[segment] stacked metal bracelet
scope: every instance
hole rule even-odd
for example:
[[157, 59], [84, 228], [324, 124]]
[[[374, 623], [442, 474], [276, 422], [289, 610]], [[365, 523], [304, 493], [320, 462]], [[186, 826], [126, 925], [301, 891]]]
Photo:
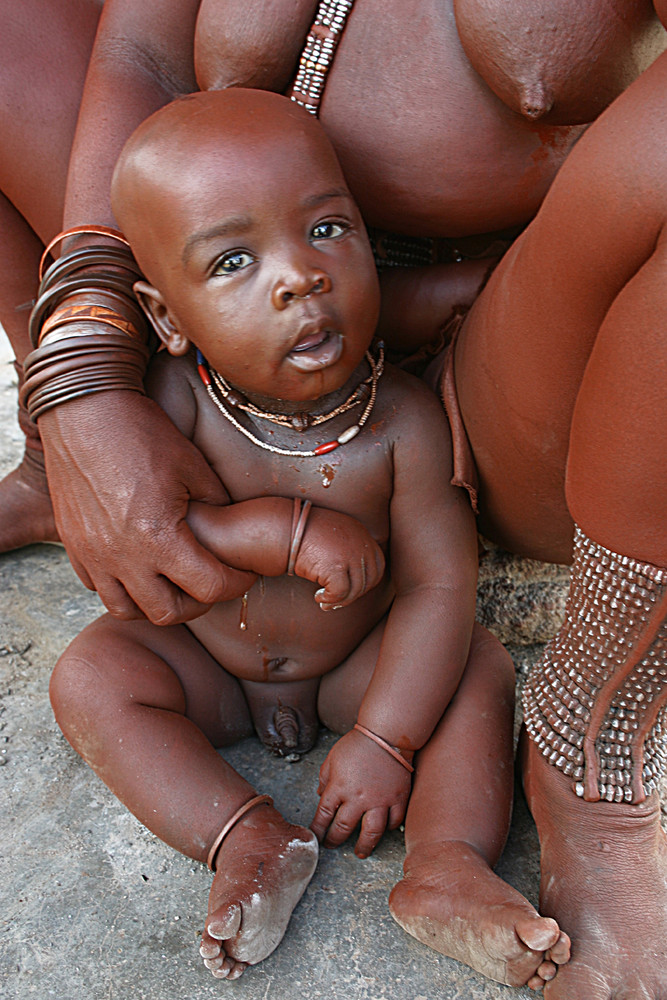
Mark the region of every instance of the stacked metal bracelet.
[[[111, 389], [122, 389], [143, 392], [143, 378], [150, 353], [148, 325], [133, 292], [133, 284], [142, 276], [125, 238], [114, 230], [103, 227], [79, 227], [59, 234], [46, 248], [40, 267], [38, 296], [30, 317], [30, 334], [34, 349], [25, 359], [25, 381], [21, 391], [21, 398], [33, 422], [52, 407], [76, 398]], [[53, 248], [64, 239], [81, 235], [105, 237], [115, 243], [78, 247], [58, 258], [44, 272], [44, 265]]]

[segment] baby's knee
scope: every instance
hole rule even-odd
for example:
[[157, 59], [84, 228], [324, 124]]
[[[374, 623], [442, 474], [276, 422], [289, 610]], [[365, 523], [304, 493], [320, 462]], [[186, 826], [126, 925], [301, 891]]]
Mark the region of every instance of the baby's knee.
[[53, 670], [49, 687], [49, 695], [56, 720], [65, 733], [70, 725], [78, 724], [82, 718], [97, 715], [102, 708], [117, 700], [119, 686], [116, 676], [118, 669], [123, 673], [123, 663], [125, 659], [114, 645], [114, 635], [104, 627], [104, 619], [99, 619], [82, 631], [62, 653]]
[[67, 728], [69, 720], [81, 714], [89, 703], [99, 697], [100, 677], [88, 650], [80, 635], [70, 644], [57, 661], [52, 673], [49, 686], [49, 694], [53, 710], [57, 721], [63, 731]]
[[515, 666], [511, 657], [500, 641], [479, 623], [475, 623], [472, 636], [469, 656], [464, 675], [473, 683], [483, 685], [485, 691], [492, 692], [499, 696], [514, 699], [516, 682]]

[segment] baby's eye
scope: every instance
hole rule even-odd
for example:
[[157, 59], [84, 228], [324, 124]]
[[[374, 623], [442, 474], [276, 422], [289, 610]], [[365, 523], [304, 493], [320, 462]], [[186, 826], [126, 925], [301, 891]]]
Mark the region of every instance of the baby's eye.
[[315, 240], [331, 239], [340, 236], [350, 228], [346, 223], [335, 221], [320, 222], [312, 229], [311, 238]]
[[212, 271], [212, 275], [228, 275], [247, 267], [256, 260], [248, 251], [235, 250], [224, 254], [217, 261]]

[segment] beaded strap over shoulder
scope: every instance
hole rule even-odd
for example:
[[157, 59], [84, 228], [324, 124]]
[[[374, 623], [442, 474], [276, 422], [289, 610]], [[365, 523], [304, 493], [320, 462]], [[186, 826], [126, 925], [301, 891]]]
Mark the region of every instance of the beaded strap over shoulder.
[[298, 70], [290, 94], [291, 99], [302, 106], [312, 114], [317, 116], [326, 84], [327, 76], [332, 64], [336, 50], [355, 0], [323, 0], [318, 7], [315, 19], [308, 34], [300, 60]]

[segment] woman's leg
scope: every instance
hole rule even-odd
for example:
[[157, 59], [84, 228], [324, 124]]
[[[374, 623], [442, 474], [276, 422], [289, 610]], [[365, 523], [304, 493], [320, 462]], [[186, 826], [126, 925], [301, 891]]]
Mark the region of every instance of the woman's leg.
[[[45, 241], [60, 231], [67, 167], [85, 73], [101, 6], [98, 0], [78, 0], [65, 4], [49, 0], [28, 0], [20, 4], [0, 0], [0, 16], [3, 27], [0, 43], [0, 129], [3, 139], [0, 149], [0, 321], [12, 345], [21, 384], [23, 359], [29, 351], [28, 319], [37, 284], [38, 265]], [[0, 553], [36, 541], [58, 540], [47, 490], [42, 449], [38, 431], [21, 408], [18, 419], [26, 437], [26, 451], [20, 466], [0, 483]]]
[[667, 282], [667, 251], [663, 232], [667, 215], [667, 59], [663, 56], [594, 124], [571, 153], [533, 224], [498, 268], [469, 317], [456, 360], [461, 403], [485, 489], [484, 527], [521, 551], [552, 558], [567, 555], [567, 535], [577, 523], [571, 587], [565, 623], [527, 682], [524, 699], [529, 736], [525, 750], [525, 786], [542, 847], [542, 912], [554, 916], [573, 939], [572, 961], [544, 990], [549, 1000], [664, 997], [667, 993], [667, 858], [656, 787], [664, 768], [666, 749], [662, 716], [667, 698], [667, 493], [663, 487], [667, 457]]
[[[236, 811], [256, 794], [254, 789], [221, 758], [214, 748], [251, 734], [252, 724], [239, 683], [224, 671], [184, 626], [159, 628], [144, 622], [121, 623], [106, 615], [83, 631], [62, 655], [53, 673], [50, 691], [56, 718], [69, 742], [135, 816], [171, 847], [204, 863], [218, 834]], [[241, 818], [226, 836], [218, 852], [201, 952], [213, 975], [237, 977], [247, 964], [255, 964], [272, 952], [282, 938], [290, 916], [316, 868], [317, 844], [311, 831], [288, 824], [271, 805], [261, 803]]]
[[[543, 919], [522, 896], [493, 873], [509, 829], [513, 783], [514, 666], [502, 645], [480, 626], [475, 625], [470, 655], [460, 686], [428, 744], [417, 754], [414, 782], [405, 822], [406, 851], [405, 876], [392, 891], [389, 908], [397, 921], [413, 936], [444, 954], [468, 964], [485, 975], [507, 984], [540, 986], [556, 972], [554, 963], [568, 960], [568, 942], [553, 919]], [[383, 630], [380, 625], [347, 661], [321, 681], [319, 711], [323, 722], [338, 732], [352, 727], [379, 650]]]
[[[58, 540], [45, 474], [43, 449], [37, 425], [30, 421], [24, 407], [19, 405], [19, 424], [25, 436], [25, 449], [21, 464], [0, 482], [0, 553], [39, 541], [53, 542]], [[16, 358], [15, 365], [20, 389], [23, 379], [23, 367], [18, 359], [23, 359], [29, 350], [27, 322], [35, 292], [38, 263], [44, 246], [6, 197], [0, 193], [0, 321], [10, 340]]]

